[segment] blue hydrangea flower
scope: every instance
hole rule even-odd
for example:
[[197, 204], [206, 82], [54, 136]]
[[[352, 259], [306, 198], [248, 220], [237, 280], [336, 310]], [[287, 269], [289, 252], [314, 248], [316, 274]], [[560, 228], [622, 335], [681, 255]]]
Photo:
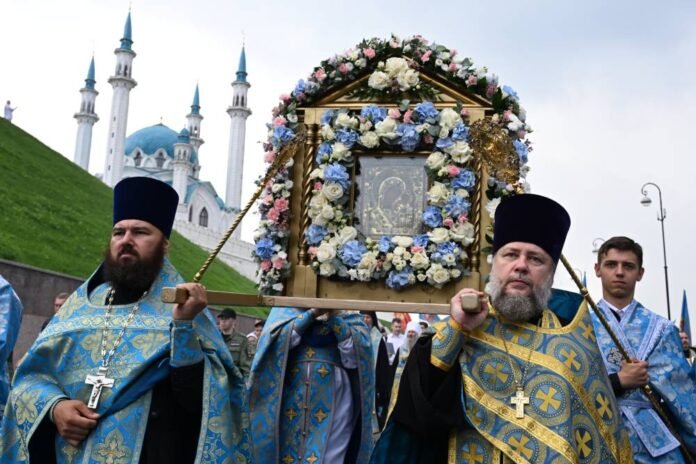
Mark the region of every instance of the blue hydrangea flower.
[[442, 216], [440, 208], [434, 206], [430, 206], [426, 208], [423, 214], [423, 221], [425, 225], [432, 228], [439, 227], [442, 223]]
[[263, 238], [257, 242], [255, 250], [256, 254], [260, 259], [265, 260], [270, 259], [273, 255], [274, 249], [274, 245], [273, 241], [269, 238]]
[[336, 110], [326, 110], [322, 115], [320, 119], [320, 121], [322, 125], [327, 125], [331, 123], [333, 119], [336, 115]]
[[341, 185], [345, 189], [347, 189], [349, 185], [349, 181], [350, 177], [346, 169], [343, 165], [337, 163], [333, 163], [328, 165], [325, 169], [324, 173], [324, 177], [326, 182], [335, 182]]
[[519, 159], [522, 164], [526, 164], [528, 160], [528, 154], [529, 150], [527, 145], [519, 139], [513, 141], [514, 147], [517, 152]]
[[440, 149], [444, 149], [449, 147], [453, 145], [454, 143], [452, 139], [448, 137], [446, 138], [439, 138], [436, 143], [436, 147]]
[[382, 236], [379, 241], [378, 243], [378, 247], [379, 251], [383, 253], [387, 253], [393, 249], [394, 245], [391, 240], [391, 237], [386, 236]]
[[410, 276], [412, 272], [410, 267], [406, 266], [402, 271], [398, 271], [394, 270], [390, 271], [386, 280], [386, 285], [391, 288], [400, 289], [405, 287], [409, 285]]
[[429, 238], [427, 234], [419, 234], [413, 237], [413, 244], [417, 246], [423, 247], [427, 247], [429, 240]]
[[296, 85], [295, 89], [294, 90], [294, 94], [297, 95], [304, 92], [306, 87], [305, 81], [302, 79], [300, 79]]
[[448, 241], [443, 243], [442, 243], [437, 246], [437, 252], [443, 254], [441, 255], [453, 254], [458, 249], [457, 245], [453, 242], [452, 241]]
[[457, 195], [454, 195], [448, 199], [444, 209], [448, 215], [455, 218], [459, 216], [464, 214], [468, 214], [470, 207], [470, 202], [464, 198]]
[[375, 106], [377, 105], [369, 105], [362, 108], [360, 115], [362, 117], [371, 120], [375, 124], [383, 120], [387, 117], [387, 112], [386, 108]]
[[272, 139], [274, 146], [282, 145], [290, 141], [294, 136], [294, 132], [290, 129], [284, 126], [278, 126], [274, 128]]
[[462, 123], [458, 123], [453, 130], [452, 137], [455, 141], [464, 141], [468, 140], [469, 134], [469, 128]]
[[400, 138], [400, 142], [401, 146], [404, 151], [413, 151], [416, 147], [420, 140], [420, 135], [416, 130], [416, 126], [413, 124], [407, 123], [409, 124], [399, 124], [395, 132]]
[[423, 122], [429, 119], [435, 119], [439, 114], [437, 110], [434, 106], [432, 102], [425, 101], [421, 103], [415, 107], [414, 112], [415, 118], [413, 119], [417, 122]]
[[326, 227], [321, 225], [311, 224], [305, 233], [307, 240], [308, 244], [315, 245], [319, 244], [326, 235], [328, 231]]
[[351, 240], [338, 249], [340, 250], [338, 252], [339, 257], [346, 266], [352, 267], [356, 267], [360, 263], [362, 256], [368, 251], [365, 245], [357, 240]]
[[519, 100], [519, 98], [517, 92], [511, 87], [507, 85], [502, 86], [502, 91], [506, 93], [511, 98], [517, 101]]
[[318, 164], [322, 164], [328, 160], [333, 151], [333, 145], [327, 142], [323, 142], [319, 147], [317, 151], [317, 154], [315, 158]]
[[355, 131], [347, 129], [342, 129], [335, 132], [335, 139], [350, 148], [356, 143], [360, 135]]
[[476, 178], [475, 174], [471, 170], [462, 169], [458, 175], [452, 179], [452, 184], [451, 184], [454, 189], [464, 189], [469, 190], [473, 188], [475, 184]]

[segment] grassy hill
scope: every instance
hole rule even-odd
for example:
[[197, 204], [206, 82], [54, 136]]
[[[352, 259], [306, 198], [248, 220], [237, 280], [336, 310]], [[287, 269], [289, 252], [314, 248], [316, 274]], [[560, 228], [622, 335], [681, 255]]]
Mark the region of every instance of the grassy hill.
[[[21, 129], [0, 118], [0, 258], [81, 277], [88, 277], [101, 261], [111, 230], [113, 192], [105, 184]], [[170, 243], [170, 259], [185, 279], [191, 279], [207, 257], [207, 252], [173, 231]], [[257, 293], [254, 283], [223, 263], [215, 261], [203, 278], [203, 283], [210, 289], [247, 293]], [[266, 316], [267, 311], [260, 308], [239, 308], [243, 313]]]

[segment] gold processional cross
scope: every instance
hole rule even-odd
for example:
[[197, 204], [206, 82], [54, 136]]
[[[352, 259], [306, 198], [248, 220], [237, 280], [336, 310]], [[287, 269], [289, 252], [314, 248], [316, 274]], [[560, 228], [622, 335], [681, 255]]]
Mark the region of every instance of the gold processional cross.
[[87, 406], [91, 409], [96, 409], [98, 405], [101, 393], [103, 388], [112, 388], [114, 384], [114, 379], [106, 377], [107, 368], [102, 366], [103, 367], [99, 367], [97, 375], [86, 375], [85, 383], [93, 386]]
[[511, 397], [510, 403], [516, 406], [516, 418], [524, 418], [524, 405], [528, 405], [530, 401], [530, 398], [524, 395], [524, 389], [518, 386], [515, 393], [515, 396]]

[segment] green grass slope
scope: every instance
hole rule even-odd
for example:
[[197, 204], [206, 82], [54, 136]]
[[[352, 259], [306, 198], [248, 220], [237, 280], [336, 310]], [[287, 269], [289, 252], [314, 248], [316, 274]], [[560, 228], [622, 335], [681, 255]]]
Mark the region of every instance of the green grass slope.
[[[0, 118], [0, 258], [81, 277], [88, 277], [100, 263], [110, 234], [113, 191], [100, 181], [23, 130]], [[207, 256], [207, 252], [173, 231], [170, 243], [170, 259], [185, 279], [191, 280]], [[257, 293], [254, 283], [223, 263], [216, 260], [204, 275], [203, 282], [208, 288], [233, 292]], [[241, 312], [254, 315], [265, 315], [267, 310], [259, 308], [239, 308]]]

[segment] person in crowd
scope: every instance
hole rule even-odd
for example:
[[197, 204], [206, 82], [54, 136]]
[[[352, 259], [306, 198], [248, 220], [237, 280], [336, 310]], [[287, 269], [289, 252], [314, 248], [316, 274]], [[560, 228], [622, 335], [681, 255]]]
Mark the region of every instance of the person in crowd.
[[[58, 312], [69, 296], [70, 294], [66, 292], [60, 292], [54, 297], [53, 302], [53, 313], [54, 315]], [[42, 325], [41, 330], [42, 332], [46, 328], [53, 318], [53, 314], [52, 316], [47, 318]]]
[[236, 330], [237, 324], [237, 312], [232, 308], [224, 308], [217, 316], [217, 324], [225, 342], [229, 349], [236, 366], [240, 369], [246, 381], [248, 380], [253, 354], [249, 346], [249, 342], [246, 336]]

